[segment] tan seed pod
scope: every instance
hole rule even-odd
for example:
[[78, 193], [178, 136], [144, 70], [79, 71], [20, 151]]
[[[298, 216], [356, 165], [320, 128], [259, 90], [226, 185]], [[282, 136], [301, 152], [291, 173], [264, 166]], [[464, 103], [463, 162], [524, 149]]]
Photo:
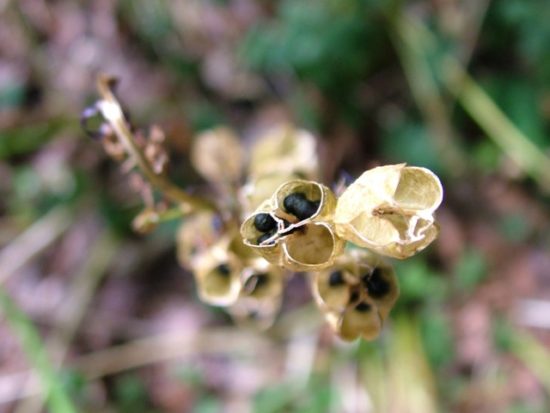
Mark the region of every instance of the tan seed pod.
[[251, 180], [243, 186], [239, 195], [245, 211], [252, 212], [267, 199], [271, 197], [276, 190], [284, 183], [293, 180], [299, 179], [299, 176], [295, 174], [289, 174], [287, 171], [282, 173], [278, 173], [266, 174]]
[[228, 306], [234, 304], [238, 299], [242, 286], [240, 277], [242, 269], [242, 261], [229, 252], [228, 247], [229, 240], [224, 239], [200, 256], [195, 260], [194, 273], [197, 286], [198, 295], [203, 302], [213, 305], [220, 306]]
[[193, 165], [198, 172], [209, 181], [214, 183], [233, 184], [240, 180], [243, 168], [244, 158], [243, 150], [240, 142], [238, 138], [230, 129], [224, 127], [220, 127], [202, 133], [195, 138], [191, 154], [191, 160]]
[[276, 174], [296, 174], [308, 179], [318, 179], [319, 171], [318, 157], [316, 150], [316, 140], [314, 136], [305, 130], [297, 129], [290, 125], [282, 125], [267, 131], [255, 144], [251, 149], [251, 153], [249, 169], [249, 174], [254, 180], [267, 175]]
[[302, 221], [326, 221], [331, 219], [334, 213], [336, 206], [336, 198], [333, 192], [326, 186], [314, 181], [298, 180], [293, 180], [284, 183], [277, 188], [272, 198], [272, 202], [278, 216], [289, 219], [293, 224]]
[[433, 214], [442, 201], [443, 191], [439, 178], [426, 168], [408, 167], [404, 164], [378, 167], [365, 172], [347, 188], [338, 200], [334, 217], [334, 221], [338, 234], [345, 239], [358, 245], [375, 251], [379, 254], [401, 259], [409, 257], [426, 247], [436, 238], [438, 232], [434, 220]]
[[399, 295], [399, 288], [393, 268], [374, 254], [364, 250], [353, 250], [339, 257], [334, 267], [314, 275], [311, 282], [312, 292], [316, 302], [325, 315], [326, 319], [337, 334], [345, 340], [353, 340], [360, 336], [368, 340], [375, 338], [379, 333], [383, 324]]
[[366, 297], [363, 301], [354, 306], [350, 306], [340, 313], [334, 312], [330, 312], [325, 316], [329, 324], [339, 337], [346, 341], [353, 341], [360, 337], [366, 340], [373, 340], [380, 334], [382, 327], [382, 321], [380, 316], [372, 302]]
[[220, 238], [222, 234], [216, 223], [218, 219], [214, 213], [207, 211], [202, 211], [185, 218], [180, 227], [176, 236], [176, 240], [177, 254], [180, 265], [189, 268], [193, 268], [195, 259], [213, 246]]
[[284, 272], [278, 267], [272, 265], [262, 258], [258, 258], [248, 262], [241, 274], [242, 287], [238, 301], [229, 308], [229, 312], [239, 325], [253, 327], [257, 329], [265, 329], [271, 326], [281, 306], [283, 289], [286, 278]]

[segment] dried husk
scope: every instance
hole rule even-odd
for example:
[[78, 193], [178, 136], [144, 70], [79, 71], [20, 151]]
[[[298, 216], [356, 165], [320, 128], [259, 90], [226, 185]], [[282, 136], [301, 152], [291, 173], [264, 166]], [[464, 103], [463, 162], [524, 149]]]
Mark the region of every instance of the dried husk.
[[[338, 258], [335, 266], [314, 276], [311, 283], [312, 292], [316, 302], [334, 331], [344, 340], [353, 340], [361, 336], [368, 341], [377, 337], [380, 332], [384, 322], [399, 296], [399, 288], [393, 268], [376, 255], [364, 250], [353, 250]], [[339, 271], [342, 275], [343, 284], [329, 285], [330, 274], [335, 271]]]
[[312, 134], [304, 130], [297, 129], [290, 125], [282, 125], [267, 131], [255, 144], [252, 148], [249, 167], [249, 175], [255, 180], [264, 176], [274, 174], [296, 174], [307, 179], [318, 179], [319, 171], [318, 157], [316, 150], [316, 139]]
[[225, 127], [220, 127], [201, 133], [195, 138], [191, 153], [191, 161], [195, 169], [205, 178], [213, 183], [232, 184], [237, 183], [241, 178], [244, 161], [244, 153], [240, 141], [233, 131]]
[[273, 242], [264, 242], [260, 244], [257, 243], [258, 238], [264, 234], [254, 226], [254, 220], [257, 215], [265, 213], [269, 214], [278, 222], [279, 228], [282, 228], [283, 222], [273, 212], [273, 207], [271, 201], [268, 200], [261, 204], [255, 212], [247, 217], [242, 224], [240, 230], [244, 245], [248, 246], [263, 257], [269, 262], [276, 265], [281, 265], [282, 261], [282, 249], [280, 243], [280, 239], [274, 233]]
[[[238, 301], [230, 307], [229, 312], [239, 325], [261, 329], [265, 329], [271, 326], [281, 306], [283, 288], [286, 281], [285, 273], [278, 267], [272, 265], [262, 258], [258, 258], [248, 262], [241, 274], [241, 282], [242, 286]], [[258, 283], [258, 276], [263, 277], [263, 281]]]
[[298, 230], [289, 235], [283, 237], [281, 240], [283, 251], [283, 266], [289, 270], [298, 271], [318, 271], [333, 265], [334, 261], [342, 252], [345, 245], [345, 241], [338, 237], [330, 224], [323, 222], [314, 222], [301, 225]]
[[334, 217], [337, 232], [342, 237], [360, 246], [371, 249], [380, 254], [401, 259], [408, 258], [429, 245], [437, 236], [438, 230], [435, 224], [433, 214], [442, 201], [443, 189], [437, 176], [427, 169], [418, 167], [407, 167], [404, 163], [375, 168], [365, 172], [347, 188], [338, 200]]
[[221, 234], [219, 226], [215, 222], [219, 220], [214, 213], [207, 211], [202, 211], [185, 218], [181, 225], [176, 236], [176, 240], [177, 254], [180, 265], [189, 268], [193, 268], [195, 259], [215, 244], [220, 238]]
[[[227, 239], [222, 239], [219, 243], [214, 246], [195, 260], [194, 272], [199, 298], [206, 303], [217, 306], [228, 306], [234, 304], [238, 299], [241, 289], [241, 279], [242, 263], [240, 259], [229, 252], [228, 245], [230, 241]], [[223, 266], [229, 271], [220, 271], [221, 266]]]

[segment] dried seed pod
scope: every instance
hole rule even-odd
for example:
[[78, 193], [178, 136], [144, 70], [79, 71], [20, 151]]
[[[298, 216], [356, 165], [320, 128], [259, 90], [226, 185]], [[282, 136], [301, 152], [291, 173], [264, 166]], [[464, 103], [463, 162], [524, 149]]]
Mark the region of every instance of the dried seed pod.
[[284, 125], [273, 128], [266, 133], [256, 142], [251, 151], [249, 171], [249, 175], [255, 180], [267, 175], [277, 175], [282, 174], [287, 175], [296, 174], [308, 179], [318, 179], [319, 171], [318, 159], [316, 151], [316, 138], [308, 132], [304, 130], [297, 129], [290, 125]]
[[352, 250], [339, 257], [334, 267], [328, 270], [320, 272], [314, 275], [311, 282], [312, 292], [316, 302], [325, 315], [331, 326], [339, 336], [346, 340], [352, 340], [360, 336], [369, 340], [375, 338], [379, 333], [385, 320], [396, 301], [399, 294], [398, 284], [392, 267], [377, 256], [365, 250]]
[[334, 222], [339, 235], [349, 241], [383, 255], [401, 259], [409, 257], [426, 247], [437, 237], [438, 228], [434, 221], [433, 214], [442, 201], [443, 191], [439, 178], [426, 168], [408, 167], [402, 164], [375, 168], [365, 172], [347, 188], [338, 200], [334, 218]]
[[191, 154], [191, 160], [196, 170], [208, 180], [215, 183], [234, 184], [240, 180], [243, 167], [244, 154], [238, 137], [228, 128], [221, 127], [201, 133], [196, 137], [194, 143]]
[[176, 243], [178, 259], [181, 265], [188, 268], [193, 268], [195, 259], [204, 253], [214, 245], [220, 238], [222, 234], [221, 221], [217, 215], [208, 211], [202, 211], [184, 219], [178, 231], [176, 238]]
[[255, 178], [242, 187], [240, 197], [245, 210], [248, 211], [253, 211], [263, 202], [272, 196], [279, 186], [288, 181], [299, 179], [299, 175], [294, 174], [285, 173], [268, 174]]
[[241, 275], [242, 288], [237, 302], [230, 307], [229, 311], [238, 324], [263, 329], [267, 328], [272, 325], [281, 305], [283, 288], [286, 278], [282, 270], [278, 267], [272, 265], [262, 258], [257, 258], [248, 262]]
[[366, 340], [374, 340], [380, 333], [383, 322], [374, 304], [369, 298], [365, 298], [353, 306], [349, 306], [342, 312], [329, 312], [326, 316], [328, 323], [340, 338], [347, 341], [352, 341], [360, 337]]
[[[252, 249], [273, 264], [278, 265], [282, 264], [282, 250], [279, 242], [278, 231], [283, 228], [284, 222], [273, 213], [273, 209], [271, 201], [267, 200], [252, 214], [246, 219], [241, 226], [241, 234], [244, 244]], [[259, 219], [266, 219], [265, 216], [269, 216], [276, 223], [276, 227], [272, 229], [264, 231], [258, 228], [257, 225]], [[259, 216], [263, 218], [256, 218]]]
[[198, 257], [194, 267], [198, 293], [201, 300], [209, 304], [219, 306], [228, 306], [234, 304], [238, 299], [242, 286], [240, 277], [242, 269], [242, 261], [229, 252], [228, 247], [229, 240], [224, 239], [205, 253]]
[[298, 271], [317, 271], [331, 266], [336, 258], [342, 253], [345, 243], [345, 241], [338, 237], [330, 224], [323, 222], [315, 222], [313, 223], [306, 223], [282, 234], [281, 243], [283, 250], [283, 266], [289, 270]]
[[336, 233], [331, 221], [336, 202], [334, 195], [330, 189], [325, 186], [313, 181], [296, 180], [285, 183], [280, 186], [270, 200], [266, 201], [252, 214], [246, 219], [241, 227], [241, 232], [245, 244], [253, 248], [271, 263], [296, 271], [315, 271], [332, 265], [337, 256], [341, 254], [345, 243]]

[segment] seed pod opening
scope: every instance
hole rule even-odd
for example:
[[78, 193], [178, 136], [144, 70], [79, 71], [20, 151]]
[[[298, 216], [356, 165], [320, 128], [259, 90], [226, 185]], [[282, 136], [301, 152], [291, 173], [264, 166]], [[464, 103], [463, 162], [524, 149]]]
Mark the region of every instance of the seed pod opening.
[[278, 188], [275, 193], [273, 203], [277, 211], [277, 215], [288, 219], [295, 223], [307, 220], [312, 220], [326, 218], [333, 214], [336, 204], [336, 200], [331, 190], [323, 185], [313, 181], [294, 180], [285, 183]]
[[307, 224], [300, 226], [297, 231], [283, 238], [284, 264], [286, 268], [296, 271], [317, 271], [332, 265], [337, 256], [341, 254], [344, 246], [344, 241], [340, 239], [329, 225], [322, 222]]
[[437, 227], [434, 222], [433, 213], [441, 203], [443, 192], [439, 179], [428, 169], [416, 167], [408, 167], [403, 164], [375, 168], [364, 173], [346, 189], [338, 201], [334, 217], [334, 221], [338, 234], [342, 237], [360, 246], [371, 249], [380, 254], [402, 259], [412, 255], [429, 245], [437, 237]]
[[198, 294], [201, 300], [211, 305], [224, 306], [230, 305], [236, 301], [239, 295], [241, 288], [240, 274], [242, 269], [242, 259], [234, 254], [230, 249], [231, 244], [234, 237], [228, 236], [224, 236], [219, 241], [197, 257], [194, 263], [194, 275], [196, 282]]

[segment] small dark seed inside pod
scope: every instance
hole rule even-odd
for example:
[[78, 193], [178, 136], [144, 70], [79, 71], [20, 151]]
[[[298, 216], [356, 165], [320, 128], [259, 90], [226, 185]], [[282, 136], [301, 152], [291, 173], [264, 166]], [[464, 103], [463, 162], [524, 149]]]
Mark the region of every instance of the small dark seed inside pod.
[[359, 299], [360, 295], [359, 291], [355, 290], [351, 292], [349, 300], [349, 303], [353, 303], [357, 301]]
[[341, 271], [335, 271], [330, 274], [329, 279], [329, 286], [334, 287], [339, 286], [344, 284], [344, 279]]
[[229, 276], [231, 272], [230, 267], [226, 264], [220, 264], [220, 265], [216, 267], [216, 271], [221, 275], [225, 277], [227, 277]]
[[371, 307], [371, 305], [365, 302], [361, 302], [355, 306], [355, 310], [358, 312], [366, 312], [370, 311]]
[[256, 215], [254, 219], [254, 225], [257, 230], [263, 232], [267, 232], [272, 230], [276, 228], [277, 224], [275, 220], [270, 214], [265, 213], [261, 213], [257, 215]]
[[378, 268], [375, 268], [372, 273], [364, 276], [362, 278], [364, 285], [368, 288], [368, 293], [371, 297], [379, 299], [384, 297], [390, 292], [391, 288], [391, 284], [386, 280], [384, 278], [382, 274], [382, 269]]
[[283, 202], [283, 206], [286, 211], [291, 214], [295, 216], [300, 220], [306, 219], [314, 215], [317, 211], [319, 209], [320, 201], [309, 201], [306, 197], [304, 193], [300, 192], [296, 192], [288, 195], [284, 198]]
[[[274, 232], [272, 231], [264, 234], [259, 237], [258, 236], [257, 243], [259, 245], [261, 244], [272, 236], [273, 236]], [[271, 245], [274, 243], [272, 242], [269, 244], [267, 245]]]

